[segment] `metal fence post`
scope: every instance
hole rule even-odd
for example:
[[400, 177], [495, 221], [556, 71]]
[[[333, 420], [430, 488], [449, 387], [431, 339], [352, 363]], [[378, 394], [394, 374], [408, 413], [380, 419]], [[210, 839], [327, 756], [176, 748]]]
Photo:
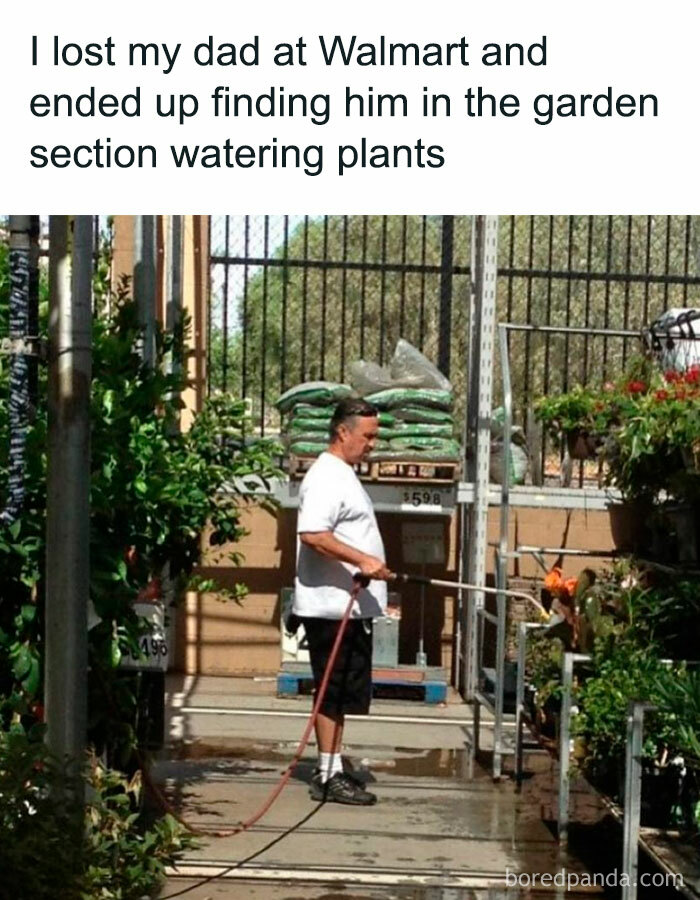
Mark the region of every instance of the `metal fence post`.
[[[486, 576], [486, 568], [490, 447], [490, 431], [496, 303], [498, 232], [498, 216], [476, 216], [472, 230], [472, 261], [473, 283], [470, 317], [469, 384], [469, 442], [474, 451], [475, 463], [472, 468], [475, 492], [473, 505], [468, 520], [469, 557], [467, 567], [468, 581], [473, 584], [483, 584]], [[473, 699], [478, 682], [479, 661], [477, 651], [477, 610], [485, 604], [483, 592], [471, 592], [464, 607], [467, 612], [466, 647], [464, 666], [464, 691], [466, 699]]]
[[52, 753], [63, 761], [69, 760], [76, 775], [83, 762], [87, 722], [87, 613], [89, 590], [89, 510], [90, 467], [89, 408], [92, 350], [92, 221], [90, 216], [75, 217], [72, 285], [70, 276], [68, 216], [52, 216], [50, 222], [49, 418], [49, 442], [47, 496], [46, 672], [45, 695], [46, 701], [47, 743]]
[[645, 710], [651, 707], [647, 704], [637, 701], [631, 701], [628, 708], [625, 770], [622, 873], [625, 878], [622, 888], [622, 900], [636, 900], [637, 894], [638, 866], [638, 848], [641, 812], [642, 763], [643, 723]]
[[558, 827], [558, 834], [559, 842], [565, 845], [568, 841], [569, 812], [570, 796], [570, 734], [574, 663], [589, 660], [589, 655], [566, 652], [564, 656], [562, 670], [562, 697], [560, 727], [559, 756]]

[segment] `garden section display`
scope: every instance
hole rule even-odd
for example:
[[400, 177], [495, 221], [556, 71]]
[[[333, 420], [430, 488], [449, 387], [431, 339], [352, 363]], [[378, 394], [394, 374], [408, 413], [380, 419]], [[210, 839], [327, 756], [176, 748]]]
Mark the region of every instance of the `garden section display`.
[[552, 604], [548, 627], [528, 642], [526, 675], [534, 705], [532, 716], [541, 734], [554, 733], [561, 708], [561, 675], [563, 652], [586, 653], [591, 661], [577, 668], [572, 725], [576, 762], [591, 783], [617, 801], [621, 800], [629, 701], [640, 700], [654, 705], [644, 721], [642, 816], [645, 826], [677, 829], [696, 838], [700, 832], [700, 672], [695, 661], [700, 640], [700, 586], [695, 579], [651, 566], [626, 562], [617, 562], [612, 570], [594, 571], [586, 569], [576, 577], [564, 577], [560, 569], [553, 569], [545, 578], [543, 598]]
[[647, 358], [634, 362], [620, 380], [593, 387], [576, 386], [570, 393], [544, 397], [536, 404], [536, 413], [551, 434], [565, 439], [572, 452], [578, 446], [583, 454], [593, 447], [601, 463], [606, 484], [619, 490], [624, 508], [615, 507], [611, 524], [618, 549], [632, 550], [659, 563], [697, 565], [700, 560], [700, 422], [700, 365], [691, 365], [683, 372], [672, 369], [663, 372]]

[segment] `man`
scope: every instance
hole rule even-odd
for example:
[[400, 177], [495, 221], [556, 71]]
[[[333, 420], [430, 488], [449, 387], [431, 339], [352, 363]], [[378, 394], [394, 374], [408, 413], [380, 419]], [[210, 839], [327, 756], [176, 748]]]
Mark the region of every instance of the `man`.
[[359, 590], [316, 723], [319, 769], [312, 781], [311, 796], [315, 799], [355, 805], [373, 805], [377, 798], [343, 769], [341, 752], [345, 714], [368, 714], [371, 697], [372, 618], [385, 614], [387, 594], [386, 581], [393, 574], [386, 568], [384, 548], [370, 499], [352, 467], [371, 453], [378, 434], [378, 416], [376, 408], [363, 400], [347, 399], [339, 403], [330, 422], [330, 447], [312, 465], [301, 483], [298, 520], [298, 553], [293, 612], [304, 621], [315, 685], [318, 691], [353, 585], [353, 575], [358, 572], [370, 579], [368, 586]]

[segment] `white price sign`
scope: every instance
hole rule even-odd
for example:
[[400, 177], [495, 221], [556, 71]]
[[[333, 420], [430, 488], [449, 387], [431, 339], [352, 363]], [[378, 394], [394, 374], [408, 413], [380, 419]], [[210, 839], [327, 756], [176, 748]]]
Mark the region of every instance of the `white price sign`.
[[414, 488], [409, 486], [401, 489], [400, 503], [402, 511], [419, 511], [423, 513], [433, 512], [437, 514], [443, 513], [447, 509], [451, 509], [454, 505], [454, 488], [443, 489], [432, 487], [426, 487]]
[[169, 649], [165, 626], [165, 611], [163, 605], [159, 603], [134, 603], [134, 609], [138, 615], [148, 620], [151, 629], [139, 639], [139, 653], [124, 652], [120, 662], [120, 668], [140, 670], [166, 671], [168, 667]]

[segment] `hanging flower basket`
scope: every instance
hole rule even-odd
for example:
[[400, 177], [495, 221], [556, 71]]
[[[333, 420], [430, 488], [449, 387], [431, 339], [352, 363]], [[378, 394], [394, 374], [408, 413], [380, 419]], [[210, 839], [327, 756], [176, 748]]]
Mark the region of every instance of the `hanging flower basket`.
[[578, 460], [596, 459], [596, 453], [598, 442], [597, 437], [582, 429], [574, 429], [566, 433], [566, 437], [567, 447], [570, 458]]

